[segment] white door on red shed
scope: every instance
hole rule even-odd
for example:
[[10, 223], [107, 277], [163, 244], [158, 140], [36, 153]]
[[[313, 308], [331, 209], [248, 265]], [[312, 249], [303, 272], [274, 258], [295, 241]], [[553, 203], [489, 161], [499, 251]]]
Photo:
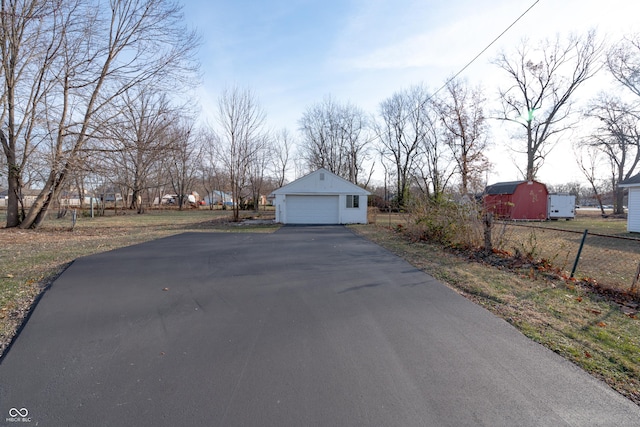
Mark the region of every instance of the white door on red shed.
[[286, 223], [291, 224], [339, 224], [339, 196], [335, 195], [316, 195], [312, 196], [294, 195], [286, 195]]

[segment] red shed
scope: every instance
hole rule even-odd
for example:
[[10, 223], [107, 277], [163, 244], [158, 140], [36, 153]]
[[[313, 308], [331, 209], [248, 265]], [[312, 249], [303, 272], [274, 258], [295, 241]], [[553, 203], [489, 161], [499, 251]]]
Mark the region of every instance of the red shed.
[[498, 183], [486, 187], [483, 199], [485, 211], [493, 212], [498, 218], [516, 220], [545, 220], [547, 216], [548, 190], [544, 184], [534, 181], [515, 181]]

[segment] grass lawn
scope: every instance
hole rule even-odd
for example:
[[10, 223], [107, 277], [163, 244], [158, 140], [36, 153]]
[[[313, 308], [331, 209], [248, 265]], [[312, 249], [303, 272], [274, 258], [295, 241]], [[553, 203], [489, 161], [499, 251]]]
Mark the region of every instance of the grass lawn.
[[637, 234], [627, 232], [626, 228], [627, 224], [626, 219], [622, 218], [612, 217], [602, 218], [600, 212], [595, 210], [582, 210], [578, 209], [575, 218], [571, 220], [546, 221], [534, 224], [542, 227], [553, 228], [572, 231], [583, 232], [586, 228], [591, 233], [618, 236], [640, 238]]

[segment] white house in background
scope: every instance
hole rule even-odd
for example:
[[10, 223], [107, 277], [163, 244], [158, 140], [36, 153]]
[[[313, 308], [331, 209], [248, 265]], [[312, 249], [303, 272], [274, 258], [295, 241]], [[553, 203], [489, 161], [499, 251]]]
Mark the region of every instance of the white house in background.
[[627, 231], [632, 232], [640, 232], [640, 174], [637, 174], [619, 183], [619, 187], [628, 188], [628, 206]]
[[273, 198], [276, 212], [276, 222], [287, 224], [332, 224], [367, 223], [367, 198], [370, 192], [348, 181], [325, 169], [321, 168], [272, 192], [269, 198]]

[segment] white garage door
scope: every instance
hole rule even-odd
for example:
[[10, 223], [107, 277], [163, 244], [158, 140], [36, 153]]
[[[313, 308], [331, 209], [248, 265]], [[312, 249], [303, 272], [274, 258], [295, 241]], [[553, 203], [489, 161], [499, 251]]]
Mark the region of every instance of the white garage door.
[[339, 196], [286, 196], [286, 197], [286, 222], [290, 224], [337, 224], [339, 221], [339, 204]]

